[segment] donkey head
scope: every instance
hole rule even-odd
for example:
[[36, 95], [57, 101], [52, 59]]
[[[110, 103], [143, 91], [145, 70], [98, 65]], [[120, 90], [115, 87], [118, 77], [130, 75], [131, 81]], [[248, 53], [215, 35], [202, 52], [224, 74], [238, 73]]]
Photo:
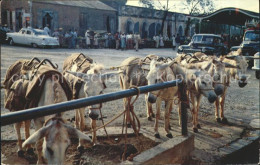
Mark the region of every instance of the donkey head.
[[[82, 79], [84, 83], [84, 89], [85, 97], [97, 96], [98, 95], [102, 94], [104, 90], [106, 87], [105, 81], [109, 79], [109, 78], [113, 78], [117, 73], [110, 73], [102, 74], [101, 72], [103, 68], [99, 65], [97, 65], [95, 64], [85, 75], [85, 73], [66, 71], [66, 72], [71, 74]], [[90, 118], [94, 120], [98, 118], [98, 111], [95, 110], [99, 108], [100, 108], [101, 105], [99, 104], [95, 104], [97, 105], [93, 105], [89, 106], [89, 111], [90, 109], [89, 116]]]
[[198, 71], [195, 75], [197, 76], [194, 79], [194, 83], [196, 90], [206, 97], [210, 103], [213, 103], [217, 98], [217, 96], [214, 90], [213, 85], [212, 78], [207, 72], [203, 71]]
[[[150, 64], [150, 70], [146, 78], [147, 78], [148, 82], [148, 85], [150, 85], [164, 82], [165, 81], [170, 81], [175, 79], [174, 75], [172, 74], [167, 74], [168, 69], [170, 69], [169, 66], [171, 66], [172, 62], [168, 63], [159, 62], [155, 60], [152, 60]], [[149, 92], [148, 95], [148, 101], [151, 103], [155, 103], [156, 101], [156, 96], [154, 96], [159, 94], [159, 90], [157, 91], [152, 92], [154, 93]]]
[[52, 164], [56, 164], [60, 165], [64, 164], [64, 163], [66, 152], [70, 144], [70, 137], [81, 138], [90, 141], [92, 140], [86, 135], [82, 133], [78, 130], [72, 127], [65, 124], [61, 118], [53, 118], [47, 121], [44, 126], [33, 134], [23, 143], [23, 147], [29, 144], [31, 144], [35, 143], [43, 138], [44, 138], [42, 152], [43, 150], [43, 156], [47, 162], [45, 163]]
[[238, 80], [238, 83], [239, 87], [243, 88], [243, 87], [247, 85], [248, 74], [247, 76], [246, 74], [248, 65], [247, 62], [246, 57], [242, 56], [243, 55], [239, 55], [237, 56], [227, 56], [226, 58], [234, 60], [236, 64], [235, 75], [234, 77]]

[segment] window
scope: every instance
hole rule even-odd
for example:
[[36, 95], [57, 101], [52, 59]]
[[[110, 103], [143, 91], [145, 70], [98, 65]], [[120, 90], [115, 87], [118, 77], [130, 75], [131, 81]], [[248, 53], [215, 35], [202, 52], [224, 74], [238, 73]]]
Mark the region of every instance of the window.
[[25, 34], [26, 31], [23, 29], [18, 32], [21, 34]]
[[194, 39], [192, 39], [194, 43], [197, 43], [201, 42], [202, 38], [202, 36], [201, 35], [197, 35], [192, 38]]
[[27, 30], [27, 33], [25, 34], [31, 35], [31, 31]]

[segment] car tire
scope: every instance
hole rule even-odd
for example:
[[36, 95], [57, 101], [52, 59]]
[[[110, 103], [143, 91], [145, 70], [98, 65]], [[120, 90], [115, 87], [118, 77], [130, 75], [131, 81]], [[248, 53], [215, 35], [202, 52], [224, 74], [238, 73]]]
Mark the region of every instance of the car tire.
[[37, 48], [39, 46], [37, 44], [33, 43], [31, 44], [33, 48]]
[[9, 45], [13, 46], [14, 44], [14, 42], [12, 38], [10, 38], [9, 41]]
[[255, 73], [256, 78], [259, 79], [260, 79], [260, 70], [256, 70]]

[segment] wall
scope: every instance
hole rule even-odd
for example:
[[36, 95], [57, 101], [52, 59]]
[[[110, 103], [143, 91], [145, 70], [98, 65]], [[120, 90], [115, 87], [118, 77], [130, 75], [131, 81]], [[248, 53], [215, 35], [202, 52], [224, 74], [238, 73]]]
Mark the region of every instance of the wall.
[[[88, 8], [76, 7], [61, 5], [46, 4], [37, 2], [36, 1], [33, 5], [33, 27], [39, 27], [39, 28], [43, 26], [43, 22], [42, 19], [46, 12], [51, 13], [52, 13], [53, 19], [51, 29], [53, 30], [57, 28], [62, 28], [67, 31], [67, 30], [72, 29], [78, 29], [79, 33], [79, 34], [83, 35], [87, 29], [96, 30], [102, 30], [106, 31], [107, 29], [107, 16], [109, 16], [110, 20], [111, 31], [114, 32], [116, 31], [116, 12], [112, 11], [100, 10], [92, 9]], [[86, 20], [84, 21], [86, 26], [80, 27], [80, 14], [86, 15], [85, 16]]]

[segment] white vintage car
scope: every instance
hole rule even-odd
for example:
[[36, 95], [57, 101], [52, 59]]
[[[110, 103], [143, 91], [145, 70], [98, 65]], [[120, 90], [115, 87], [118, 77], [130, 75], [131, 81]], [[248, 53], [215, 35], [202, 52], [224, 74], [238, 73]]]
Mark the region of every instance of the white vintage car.
[[10, 45], [19, 44], [25, 45], [29, 45], [33, 47], [57, 47], [59, 46], [59, 42], [57, 38], [49, 36], [45, 31], [39, 29], [27, 28], [23, 28], [17, 33], [7, 33], [7, 39]]

